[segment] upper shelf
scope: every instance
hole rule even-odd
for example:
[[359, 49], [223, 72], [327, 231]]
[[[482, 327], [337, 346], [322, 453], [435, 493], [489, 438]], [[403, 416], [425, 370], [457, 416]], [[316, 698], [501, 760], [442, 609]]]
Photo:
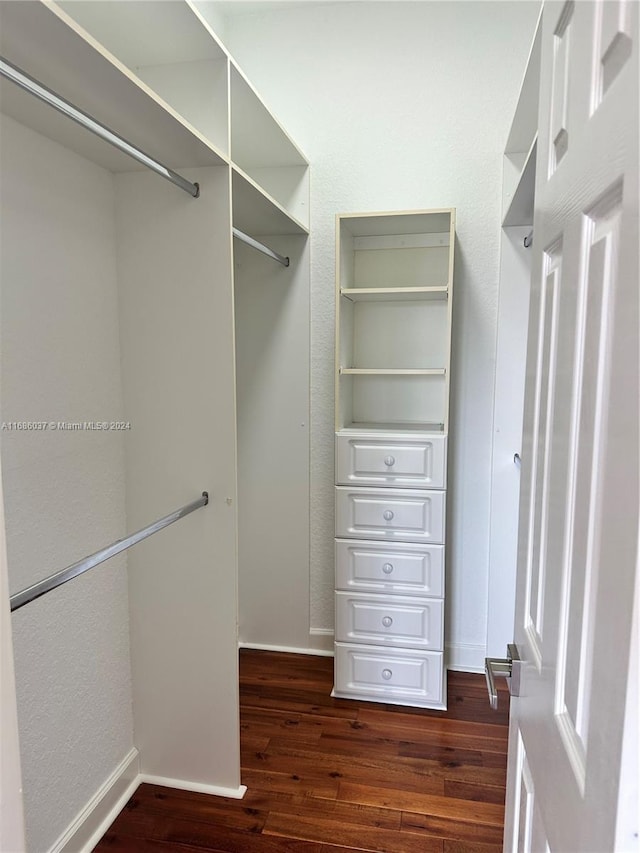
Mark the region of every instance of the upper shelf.
[[[307, 160], [257, 95], [192, 0], [30, 0], [0, 0], [0, 51], [8, 61], [156, 160], [172, 169], [227, 164], [233, 165], [234, 225], [259, 235], [309, 232], [309, 177]], [[7, 80], [0, 83], [1, 111], [98, 164], [115, 172], [145, 168]]]
[[[0, 50], [7, 60], [165, 165], [176, 168], [217, 165], [226, 161], [224, 155], [208, 139], [181, 116], [61, 9], [53, 4], [4, 0], [0, 5]], [[0, 86], [0, 105], [3, 112], [111, 171], [129, 171], [142, 166], [4, 79]]]
[[127, 0], [121, 3], [110, 0], [59, 0], [58, 5], [72, 19], [134, 74], [148, 85], [220, 150], [228, 155], [228, 65], [227, 54], [196, 10], [184, 0]]
[[431, 300], [442, 301], [448, 299], [448, 286], [434, 286], [432, 287], [380, 287], [372, 288], [358, 287], [341, 289], [341, 295], [352, 301], [427, 301]]
[[528, 153], [523, 167], [518, 176], [510, 197], [506, 211], [503, 218], [503, 227], [512, 226], [533, 226], [536, 168], [537, 136]]
[[537, 133], [538, 121], [538, 108], [542, 33], [542, 10], [537, 21], [536, 29], [529, 55], [511, 127], [505, 148], [506, 156], [522, 154], [529, 152]]
[[260, 186], [301, 224], [308, 229], [309, 223], [309, 185], [308, 162], [302, 153], [275, 118], [269, 111], [239, 68], [231, 61], [230, 66], [230, 115], [231, 157], [233, 164]]
[[233, 225], [254, 236], [283, 234], [304, 234], [309, 232], [308, 225], [298, 220], [249, 176], [234, 165], [232, 172]]

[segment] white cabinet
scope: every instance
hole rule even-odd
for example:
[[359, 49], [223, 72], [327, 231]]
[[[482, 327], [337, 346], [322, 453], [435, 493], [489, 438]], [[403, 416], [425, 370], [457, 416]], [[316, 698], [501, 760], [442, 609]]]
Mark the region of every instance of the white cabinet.
[[336, 363], [336, 636], [335, 695], [434, 708], [446, 708], [444, 653], [444, 552], [446, 511], [447, 445], [455, 212], [452, 208], [427, 211], [338, 215], [337, 220]]

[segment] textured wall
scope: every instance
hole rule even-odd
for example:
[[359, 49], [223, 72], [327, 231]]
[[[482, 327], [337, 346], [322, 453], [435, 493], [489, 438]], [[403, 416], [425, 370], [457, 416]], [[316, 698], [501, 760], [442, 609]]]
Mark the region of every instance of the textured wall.
[[[111, 174], [3, 116], [2, 121], [1, 337], [2, 421], [107, 421], [120, 419], [122, 411], [117, 313], [113, 185]], [[48, 849], [132, 747], [127, 584], [124, 558], [117, 558], [16, 612], [12, 618], [28, 849], [37, 853]], [[1, 436], [10, 590], [14, 592], [122, 536], [125, 532], [123, 437], [116, 432], [46, 430], [35, 432], [2, 430]]]
[[311, 628], [333, 627], [333, 410], [334, 216], [336, 212], [457, 207], [457, 242], [455, 288], [448, 547], [448, 643], [455, 645], [457, 658], [481, 659], [486, 637], [491, 439], [497, 310], [501, 157], [537, 17], [537, 2], [342, 2], [323, 5], [290, 4], [287, 8], [229, 16], [225, 27], [226, 43], [268, 104], [307, 155], [312, 163], [311, 422]]

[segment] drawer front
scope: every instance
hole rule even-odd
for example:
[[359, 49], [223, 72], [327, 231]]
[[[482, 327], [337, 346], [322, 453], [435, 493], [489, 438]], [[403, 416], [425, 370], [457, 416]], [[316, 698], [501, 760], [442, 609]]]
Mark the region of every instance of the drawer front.
[[404, 541], [444, 543], [445, 491], [382, 490], [378, 492], [366, 489], [352, 489], [345, 487], [336, 487], [336, 536], [343, 537]]
[[442, 597], [444, 593], [444, 545], [414, 545], [410, 544], [366, 542], [350, 540], [335, 540], [336, 588], [355, 592], [375, 592], [389, 594], [412, 594], [429, 597]]
[[423, 652], [411, 651], [393, 652], [380, 648], [335, 644], [335, 691], [338, 695], [345, 694], [376, 700], [421, 705], [443, 705], [443, 652]]
[[436, 651], [443, 651], [443, 601], [439, 599], [414, 599], [397, 596], [370, 596], [339, 592], [336, 595], [336, 641], [341, 642], [354, 642], [405, 648], [429, 649]]
[[435, 435], [419, 439], [375, 438], [368, 436], [347, 435], [337, 434], [336, 439], [336, 467], [337, 483], [347, 485], [377, 486], [386, 487], [430, 489], [440, 489], [445, 487], [446, 458], [446, 440], [444, 436]]

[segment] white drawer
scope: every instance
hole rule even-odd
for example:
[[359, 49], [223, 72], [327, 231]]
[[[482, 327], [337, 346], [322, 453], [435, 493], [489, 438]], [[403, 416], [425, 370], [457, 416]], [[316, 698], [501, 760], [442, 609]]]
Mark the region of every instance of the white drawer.
[[336, 536], [341, 537], [434, 543], [442, 544], [444, 540], [445, 491], [435, 491], [387, 489], [378, 491], [361, 488], [340, 487], [336, 488]]
[[368, 646], [346, 645], [337, 643], [335, 649], [335, 695], [416, 706], [444, 708], [444, 681], [443, 652], [405, 650], [395, 652], [385, 649]]
[[338, 484], [405, 488], [436, 489], [445, 488], [446, 458], [446, 440], [444, 435], [399, 438], [393, 435], [374, 437], [368, 435], [340, 434], [336, 434], [336, 476]]
[[398, 596], [381, 596], [336, 592], [336, 641], [374, 644], [402, 648], [428, 649], [436, 651], [443, 651], [443, 600], [411, 598]]
[[336, 585], [338, 589], [360, 592], [375, 592], [389, 594], [414, 594], [419, 596], [440, 597], [444, 596], [444, 545], [424, 545], [346, 540], [335, 540]]

